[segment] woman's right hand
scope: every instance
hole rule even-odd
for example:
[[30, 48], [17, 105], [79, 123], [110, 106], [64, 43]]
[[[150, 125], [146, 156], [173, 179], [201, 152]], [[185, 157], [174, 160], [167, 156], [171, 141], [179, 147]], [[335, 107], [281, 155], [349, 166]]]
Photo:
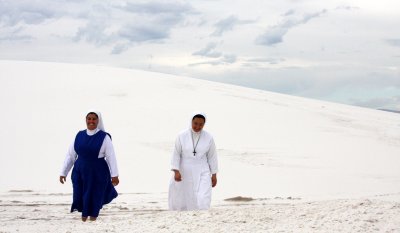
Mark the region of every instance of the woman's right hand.
[[119, 183], [119, 179], [117, 175], [116, 177], [112, 177], [111, 180], [113, 186], [117, 186]]
[[64, 176], [60, 176], [59, 179], [60, 183], [64, 184], [65, 181], [66, 183], [66, 177]]
[[178, 170], [174, 170], [175, 174], [174, 177], [175, 181], [180, 182], [182, 179], [180, 172]]

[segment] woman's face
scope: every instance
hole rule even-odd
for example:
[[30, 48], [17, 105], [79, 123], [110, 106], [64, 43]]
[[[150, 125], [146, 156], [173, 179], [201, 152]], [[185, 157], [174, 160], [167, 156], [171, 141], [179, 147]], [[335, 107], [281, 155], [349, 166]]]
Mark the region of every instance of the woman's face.
[[205, 122], [204, 119], [200, 118], [194, 118], [192, 121], [192, 127], [193, 131], [197, 132], [201, 131], [204, 126]]
[[86, 119], [87, 129], [92, 130], [96, 129], [98, 124], [98, 118], [96, 114], [90, 114], [88, 115], [87, 115]]

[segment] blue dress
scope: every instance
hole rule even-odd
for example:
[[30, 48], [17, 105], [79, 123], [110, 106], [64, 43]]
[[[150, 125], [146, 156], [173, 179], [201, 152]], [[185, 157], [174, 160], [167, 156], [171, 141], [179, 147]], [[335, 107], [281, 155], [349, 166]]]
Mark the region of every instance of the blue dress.
[[117, 193], [111, 182], [111, 177], [109, 168], [104, 158], [98, 158], [99, 152], [107, 133], [101, 130], [92, 136], [87, 135], [86, 130], [77, 133], [74, 144], [74, 148], [78, 156], [77, 160], [75, 162], [71, 177], [73, 186], [73, 202], [71, 208], [71, 212], [77, 211], [82, 212], [83, 217], [91, 216], [93, 217], [97, 217], [103, 205], [110, 203], [115, 198], [119, 195]]

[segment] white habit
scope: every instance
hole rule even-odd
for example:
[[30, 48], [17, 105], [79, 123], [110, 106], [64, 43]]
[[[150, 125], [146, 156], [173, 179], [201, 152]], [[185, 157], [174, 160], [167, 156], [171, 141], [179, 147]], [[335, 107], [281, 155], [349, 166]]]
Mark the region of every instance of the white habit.
[[[183, 180], [177, 183], [172, 176], [169, 189], [169, 210], [204, 210], [210, 208], [212, 187], [211, 180], [211, 174], [216, 174], [218, 171], [218, 164], [215, 144], [212, 135], [203, 130], [198, 133], [194, 132], [191, 128], [180, 133], [177, 138], [175, 143], [175, 147], [172, 158], [171, 169], [180, 171]], [[192, 153], [194, 152], [193, 141], [196, 146], [198, 138], [199, 140], [196, 149], [196, 154]]]

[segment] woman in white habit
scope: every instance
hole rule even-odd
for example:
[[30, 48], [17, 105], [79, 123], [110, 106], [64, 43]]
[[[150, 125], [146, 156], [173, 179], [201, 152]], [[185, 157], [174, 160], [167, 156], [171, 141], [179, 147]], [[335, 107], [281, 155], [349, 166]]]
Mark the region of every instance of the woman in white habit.
[[217, 182], [218, 163], [217, 158], [216, 147], [212, 135], [203, 129], [207, 116], [203, 113], [196, 113], [192, 115], [190, 128], [181, 132], [176, 139], [174, 150], [171, 163], [171, 170], [175, 173], [170, 183], [169, 192], [169, 210], [206, 210], [210, 208], [212, 188], [216, 186]]

